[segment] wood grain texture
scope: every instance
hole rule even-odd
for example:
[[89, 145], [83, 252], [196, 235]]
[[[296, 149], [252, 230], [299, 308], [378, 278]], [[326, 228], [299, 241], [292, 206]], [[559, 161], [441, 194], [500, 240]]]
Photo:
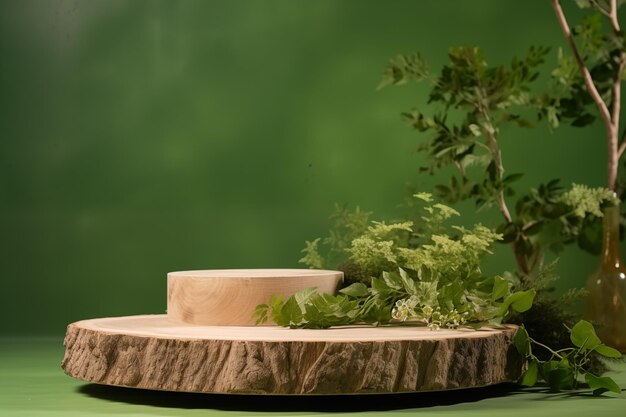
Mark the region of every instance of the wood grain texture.
[[254, 325], [253, 312], [257, 305], [267, 303], [272, 295], [290, 296], [294, 293], [305, 288], [316, 287], [320, 293], [336, 294], [339, 285], [343, 279], [343, 273], [339, 271], [304, 269], [254, 269], [240, 270], [216, 270], [172, 272], [168, 274], [168, 296], [167, 300], [168, 316], [173, 320], [183, 323], [203, 325], [233, 325], [250, 326]]
[[518, 380], [523, 366], [513, 344], [513, 338], [517, 328], [513, 326], [498, 330], [451, 330], [431, 331], [425, 328], [405, 327], [352, 327], [323, 330], [295, 330], [276, 327], [244, 327], [182, 326], [172, 322], [162, 315], [86, 320], [69, 325], [65, 341], [66, 351], [62, 366], [68, 375], [95, 383], [159, 390], [214, 393], [293, 394], [329, 394], [386, 393], [454, 389], [489, 385]]

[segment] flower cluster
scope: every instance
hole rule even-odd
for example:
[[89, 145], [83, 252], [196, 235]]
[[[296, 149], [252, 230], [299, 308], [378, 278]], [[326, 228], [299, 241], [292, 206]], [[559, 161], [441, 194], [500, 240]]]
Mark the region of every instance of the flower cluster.
[[591, 188], [585, 185], [575, 184], [574, 182], [571, 189], [562, 195], [561, 200], [564, 203], [572, 207], [576, 216], [584, 219], [588, 213], [598, 217], [604, 216], [601, 209], [602, 204], [607, 203], [615, 204], [616, 200], [612, 193], [609, 189], [600, 187], [598, 188]]
[[391, 316], [394, 320], [403, 321], [408, 321], [416, 320], [420, 318], [417, 313], [416, 309], [418, 305], [419, 301], [416, 297], [412, 296], [411, 297], [403, 299], [398, 300], [392, 310]]
[[467, 312], [461, 314], [455, 309], [446, 313], [442, 313], [440, 307], [433, 307], [427, 304], [420, 305], [419, 300], [413, 296], [412, 297], [401, 299], [396, 302], [391, 315], [394, 320], [403, 321], [419, 321], [424, 323], [432, 330], [437, 330], [442, 327], [446, 327], [450, 329], [456, 328], [466, 323]]

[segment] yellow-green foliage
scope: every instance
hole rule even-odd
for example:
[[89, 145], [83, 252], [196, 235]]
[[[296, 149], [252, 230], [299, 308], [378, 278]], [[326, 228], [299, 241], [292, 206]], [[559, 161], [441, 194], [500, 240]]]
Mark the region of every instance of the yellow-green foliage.
[[[409, 222], [388, 223], [374, 222], [353, 238], [344, 250], [351, 263], [370, 276], [369, 286], [359, 281], [341, 290], [338, 296], [319, 294], [313, 289], [304, 290], [285, 300], [274, 296], [268, 305], [259, 305], [255, 313], [260, 323], [270, 318], [282, 326], [319, 328], [357, 323], [371, 323], [375, 324], [407, 322], [424, 325], [434, 329], [444, 326], [452, 328], [465, 324], [477, 326], [487, 323], [498, 325], [511, 308], [517, 311], [526, 311], [531, 305], [536, 291], [514, 291], [515, 280], [509, 276], [485, 276], [480, 269], [481, 258], [491, 253], [490, 248], [501, 236], [480, 224], [470, 229], [446, 224], [446, 220], [459, 215], [455, 210], [433, 201], [429, 193], [414, 196], [426, 203], [420, 225]], [[326, 264], [318, 250], [320, 239], [307, 243], [306, 254], [302, 261], [313, 267], [320, 267]]]
[[576, 216], [580, 218], [584, 218], [590, 214], [599, 217], [603, 217], [601, 206], [607, 202], [614, 204], [618, 201], [610, 190], [606, 188], [591, 188], [585, 185], [577, 184], [573, 183], [570, 191], [565, 192], [561, 197], [562, 202], [573, 208], [573, 211]]

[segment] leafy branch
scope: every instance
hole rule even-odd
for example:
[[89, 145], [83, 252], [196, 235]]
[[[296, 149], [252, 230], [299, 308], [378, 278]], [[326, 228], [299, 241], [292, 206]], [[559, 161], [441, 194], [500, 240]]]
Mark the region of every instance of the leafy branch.
[[[425, 81], [433, 85], [427, 102], [440, 105], [441, 110], [430, 117], [415, 109], [402, 115], [418, 132], [431, 134], [418, 148], [429, 156], [429, 165], [421, 170], [432, 174], [442, 167], [452, 165], [457, 169], [459, 176], [453, 176], [449, 184], [436, 186], [437, 195], [449, 204], [472, 198], [479, 209], [492, 205], [497, 205], [504, 221], [497, 230], [504, 235], [503, 243], [511, 244], [521, 280], [527, 282], [542, 264], [546, 250], [558, 251], [567, 243], [578, 242], [582, 248], [596, 253], [600, 248], [598, 232], [602, 211], [594, 208], [615, 204], [609, 190], [573, 185], [572, 190], [565, 190], [556, 179], [542, 185], [519, 198], [512, 210], [506, 199], [515, 194], [514, 183], [523, 176], [518, 173], [506, 175], [499, 141], [503, 127], [509, 123], [524, 128], [532, 127], [531, 122], [523, 114], [532, 111], [546, 117], [556, 127], [558, 121], [569, 116], [565, 95], [559, 101], [551, 95], [532, 95], [531, 88], [549, 48], [531, 47], [523, 59], [513, 58], [509, 66], [488, 66], [479, 48], [471, 47], [451, 48], [449, 52], [450, 63], [444, 66], [438, 74], [432, 74], [420, 54], [401, 55], [389, 62], [380, 86], [403, 84], [412, 81]], [[565, 59], [563, 66], [554, 76], [569, 84], [572, 72]], [[476, 168], [484, 178], [477, 180], [470, 172], [470, 168]], [[587, 114], [580, 116], [573, 123], [588, 122]], [[585, 207], [594, 209], [581, 211]]]
[[[538, 76], [537, 67], [542, 64], [549, 48], [531, 47], [523, 59], [514, 58], [509, 66], [489, 66], [483, 57], [482, 51], [476, 47], [457, 47], [449, 50], [450, 64], [443, 67], [439, 75], [433, 75], [428, 71], [426, 63], [419, 54], [398, 57], [390, 62], [383, 76], [381, 86], [402, 84], [408, 81], [429, 81], [433, 87], [428, 102], [442, 105], [442, 113], [429, 117], [416, 109], [403, 115], [418, 132], [430, 132], [434, 135], [419, 148], [430, 156], [431, 165], [422, 169], [431, 173], [446, 165], [455, 165], [461, 176], [460, 181], [453, 177], [451, 187], [437, 186], [441, 197], [450, 197], [453, 193], [461, 199], [474, 198], [479, 208], [496, 203], [506, 224], [513, 224], [513, 218], [505, 197], [513, 194], [510, 184], [522, 176], [518, 174], [506, 176], [499, 141], [501, 126], [510, 123], [527, 128], [533, 125], [518, 112], [524, 109], [533, 109], [535, 105], [529, 93], [531, 84]], [[528, 276], [533, 268], [520, 242], [515, 240], [511, 243], [521, 276]], [[465, 172], [471, 166], [483, 167], [488, 176], [480, 183], [473, 182]], [[448, 121], [448, 115], [454, 112], [460, 112], [461, 123], [453, 124]]]

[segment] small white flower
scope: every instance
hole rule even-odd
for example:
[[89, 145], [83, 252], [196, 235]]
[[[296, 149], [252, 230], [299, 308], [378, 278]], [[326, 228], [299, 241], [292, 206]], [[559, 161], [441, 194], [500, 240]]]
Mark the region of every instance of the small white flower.
[[433, 310], [434, 311], [432, 307], [428, 305], [425, 305], [422, 309], [424, 316], [429, 317], [433, 314]]
[[428, 328], [429, 326], [430, 330], [435, 330], [433, 331], [439, 330], [440, 326], [439, 324], [435, 322], [432, 322], [428, 324]]

